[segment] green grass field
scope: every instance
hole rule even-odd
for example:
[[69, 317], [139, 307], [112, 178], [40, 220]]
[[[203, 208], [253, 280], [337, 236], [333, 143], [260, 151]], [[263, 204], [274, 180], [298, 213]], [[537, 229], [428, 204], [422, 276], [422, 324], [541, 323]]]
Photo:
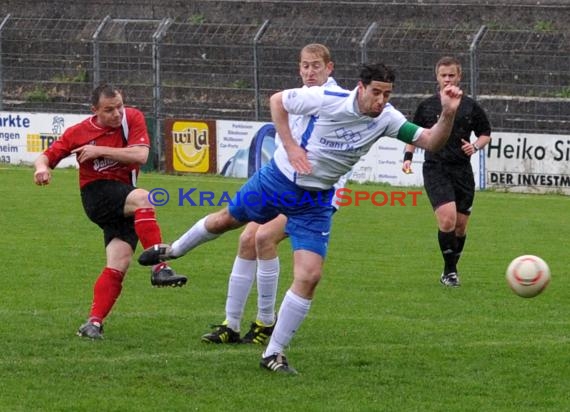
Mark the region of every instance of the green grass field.
[[[133, 263], [124, 284], [123, 293], [105, 324], [105, 340], [97, 342], [82, 340], [74, 334], [89, 312], [93, 284], [104, 263], [102, 234], [84, 215], [80, 204], [76, 170], [56, 170], [50, 187], [33, 186], [31, 168], [0, 169], [0, 216], [2, 263], [0, 318], [0, 411], [220, 411], [224, 410], [301, 411], [569, 411], [568, 383], [570, 379], [570, 280], [568, 276], [569, 197], [553, 195], [526, 195], [491, 192], [478, 192], [465, 252], [459, 266], [463, 287], [449, 291], [438, 284], [441, 262], [437, 245], [435, 220], [424, 193], [417, 207], [375, 207], [370, 204], [346, 207], [335, 216], [328, 260], [309, 315], [286, 352], [290, 362], [301, 373], [295, 377], [270, 374], [258, 367], [261, 348], [250, 346], [210, 346], [200, 342], [200, 336], [223, 319], [228, 276], [236, 251], [239, 231], [231, 232], [172, 263], [175, 268], [191, 278], [183, 289], [152, 289], [148, 269]], [[550, 264], [553, 281], [541, 296], [527, 300], [514, 295], [506, 285], [503, 272], [512, 258], [522, 254], [538, 254]], [[178, 188], [235, 192], [242, 181], [213, 177], [144, 175], [139, 184], [147, 189], [161, 187], [175, 194]], [[165, 240], [172, 241], [201, 216], [218, 208], [181, 206], [172, 203], [157, 210]], [[290, 243], [283, 242], [280, 253], [282, 269], [278, 304], [291, 281]], [[247, 329], [255, 314], [255, 295], [251, 295], [242, 329]], [[383, 185], [349, 186], [361, 190], [391, 190]]]

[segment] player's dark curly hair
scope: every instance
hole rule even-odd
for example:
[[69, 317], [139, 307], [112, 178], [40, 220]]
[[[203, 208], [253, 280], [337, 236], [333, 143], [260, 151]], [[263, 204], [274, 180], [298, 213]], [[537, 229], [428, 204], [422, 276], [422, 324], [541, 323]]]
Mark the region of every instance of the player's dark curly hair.
[[395, 73], [393, 69], [387, 66], [382, 63], [378, 63], [374, 64], [367, 64], [363, 65], [359, 76], [361, 81], [365, 85], [369, 85], [373, 81], [378, 81], [388, 83], [394, 83], [395, 79]]

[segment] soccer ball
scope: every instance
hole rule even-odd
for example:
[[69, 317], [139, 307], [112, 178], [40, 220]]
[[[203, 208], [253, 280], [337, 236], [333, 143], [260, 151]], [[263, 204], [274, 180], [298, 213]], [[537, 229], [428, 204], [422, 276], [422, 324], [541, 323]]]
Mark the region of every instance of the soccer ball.
[[551, 277], [550, 270], [546, 262], [539, 257], [532, 255], [522, 255], [512, 260], [506, 271], [506, 280], [513, 292], [522, 297], [529, 298], [534, 297], [541, 293], [547, 286]]

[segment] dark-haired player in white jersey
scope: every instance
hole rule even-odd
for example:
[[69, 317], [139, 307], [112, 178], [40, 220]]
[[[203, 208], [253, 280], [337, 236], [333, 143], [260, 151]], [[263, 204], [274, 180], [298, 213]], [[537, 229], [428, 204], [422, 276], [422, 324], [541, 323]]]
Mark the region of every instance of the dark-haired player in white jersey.
[[[295, 370], [288, 364], [283, 352], [308, 314], [315, 290], [320, 280], [330, 234], [332, 210], [330, 206], [335, 183], [354, 166], [379, 138], [387, 136], [434, 151], [443, 146], [448, 138], [462, 93], [458, 87], [449, 86], [442, 90], [442, 112], [437, 123], [431, 129], [424, 129], [410, 122], [388, 102], [392, 92], [395, 73], [383, 64], [363, 65], [357, 87], [352, 90], [332, 90], [322, 87], [290, 89], [274, 94], [270, 101], [272, 119], [283, 144], [276, 150], [273, 160], [262, 168], [241, 187], [240, 193], [258, 193], [263, 201], [253, 205], [238, 201], [237, 194], [229, 206], [200, 220], [170, 246], [154, 247], [146, 250], [139, 258], [139, 263], [149, 265], [160, 261], [179, 257], [201, 244], [250, 221], [265, 223], [281, 213], [288, 217], [286, 228], [293, 248], [293, 283], [283, 299], [272, 336], [260, 362], [260, 366], [274, 372], [295, 374]], [[302, 137], [293, 136], [289, 124], [289, 114], [294, 115], [312, 116], [312, 124]]]

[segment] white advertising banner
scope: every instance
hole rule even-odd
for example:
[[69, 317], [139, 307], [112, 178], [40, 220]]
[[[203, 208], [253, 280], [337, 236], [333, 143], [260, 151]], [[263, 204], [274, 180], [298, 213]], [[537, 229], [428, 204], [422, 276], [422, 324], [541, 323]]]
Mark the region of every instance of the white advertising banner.
[[[271, 158], [275, 147], [274, 133], [263, 133], [265, 126], [270, 126], [272, 131], [274, 127], [266, 122], [233, 121], [217, 120], [216, 125], [217, 147], [217, 161], [218, 173], [224, 176], [246, 178], [256, 169], [255, 165], [256, 161], [264, 163]], [[253, 140], [259, 135], [260, 140]], [[259, 141], [259, 148], [256, 147]]]
[[[402, 168], [405, 144], [397, 139], [385, 137], [381, 139], [373, 145], [371, 149], [354, 167], [351, 179], [361, 183], [369, 181], [374, 182], [387, 183], [394, 186], [423, 186], [423, 174], [422, 170], [424, 159], [424, 150], [419, 148], [415, 149], [412, 165], [412, 174], [407, 174], [403, 173]], [[473, 156], [471, 162], [473, 169], [477, 188], [481, 187], [481, 183], [479, 178], [480, 164], [480, 160], [479, 156]]]
[[535, 193], [553, 192], [570, 194], [570, 136], [558, 135], [514, 133], [493, 133], [491, 142], [486, 148], [486, 182], [488, 188], [495, 188], [518, 192]]
[[[38, 155], [50, 146], [54, 141], [58, 139], [66, 128], [83, 120], [90, 115], [10, 112], [0, 112], [0, 164], [30, 164], [34, 162]], [[73, 155], [60, 162], [59, 167], [78, 166]]]
[[416, 150], [414, 155], [411, 174], [405, 174], [402, 170], [403, 157], [405, 144], [397, 139], [389, 138], [381, 138], [373, 145], [368, 153], [353, 167], [353, 171], [350, 179], [359, 183], [370, 182], [378, 182], [387, 183], [394, 186], [423, 186], [422, 167], [424, 156], [424, 151], [419, 149]]
[[[553, 192], [570, 194], [570, 136], [558, 135], [495, 132], [485, 150], [472, 157], [472, 162], [477, 188], [490, 188], [529, 193]], [[44, 113], [0, 112], [0, 164], [31, 164], [38, 155], [58, 139], [66, 128], [83, 120], [90, 115]], [[216, 122], [217, 150], [217, 172], [225, 176], [246, 178], [271, 158], [275, 147], [275, 131], [271, 123], [265, 122], [231, 121], [220, 120]], [[358, 182], [372, 182], [387, 183], [393, 186], [423, 186], [422, 169], [425, 151], [416, 149], [412, 166], [413, 173], [405, 175], [402, 171], [404, 143], [392, 138], [381, 138], [354, 167], [351, 179]], [[57, 167], [78, 167], [74, 157], [70, 156], [61, 162]]]
[[[261, 165], [266, 163], [272, 156], [275, 146], [275, 130], [271, 123], [263, 122], [233, 121], [217, 120], [216, 125], [217, 147], [217, 172], [224, 176], [246, 178], [252, 175]], [[422, 169], [424, 158], [424, 153], [422, 149], [416, 148], [412, 166], [413, 173], [407, 174], [402, 172], [403, 155], [405, 144], [399, 140], [385, 137], [380, 139], [373, 145], [371, 149], [354, 167], [350, 179], [359, 183], [368, 182], [387, 183], [394, 186], [423, 186], [423, 176]], [[473, 156], [472, 162], [477, 188], [481, 187], [479, 175], [480, 165], [480, 156]]]

